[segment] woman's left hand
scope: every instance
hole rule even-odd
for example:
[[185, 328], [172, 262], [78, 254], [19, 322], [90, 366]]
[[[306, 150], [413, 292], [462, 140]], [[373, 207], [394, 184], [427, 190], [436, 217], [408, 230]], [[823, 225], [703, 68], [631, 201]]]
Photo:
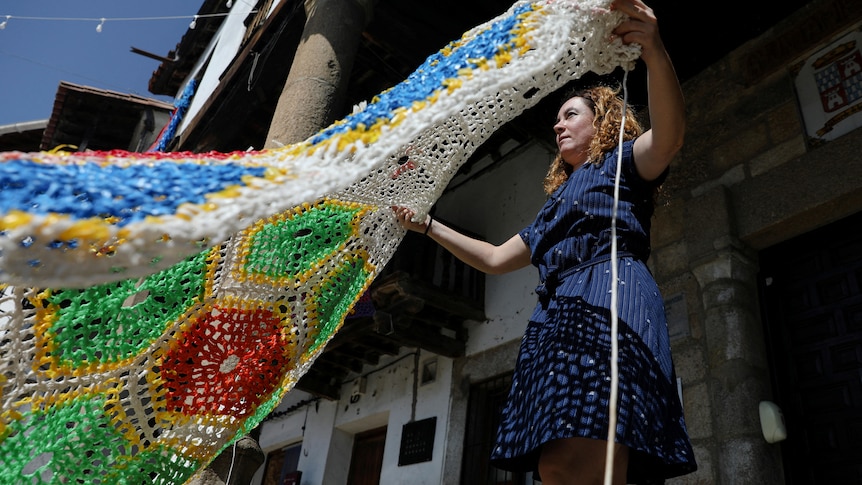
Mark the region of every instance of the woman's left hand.
[[648, 103], [649, 107], [650, 129], [637, 139], [634, 144], [634, 159], [639, 174], [646, 180], [654, 180], [662, 174], [682, 147], [685, 130], [685, 107], [682, 91], [672, 63], [660, 36], [657, 19], [653, 10], [640, 0], [615, 0], [611, 7], [629, 16], [614, 31], [626, 44], [635, 43], [641, 45], [641, 57], [647, 68]]
[[642, 57], [647, 63], [652, 55], [665, 55], [665, 49], [659, 33], [658, 22], [653, 10], [640, 0], [615, 0], [612, 4], [611, 8], [626, 14], [629, 18], [623, 22], [614, 30], [614, 34], [620, 37], [624, 44], [636, 43], [642, 46]]

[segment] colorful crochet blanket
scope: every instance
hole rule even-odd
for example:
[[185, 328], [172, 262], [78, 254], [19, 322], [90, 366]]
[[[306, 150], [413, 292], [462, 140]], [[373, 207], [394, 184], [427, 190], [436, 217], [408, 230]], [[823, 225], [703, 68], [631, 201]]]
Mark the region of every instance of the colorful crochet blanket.
[[622, 16], [608, 9], [609, 0], [516, 2], [505, 14], [471, 30], [433, 55], [405, 80], [302, 143], [272, 150], [229, 153], [88, 152], [76, 153], [0, 153], [0, 484], [125, 483], [183, 484], [227, 446], [259, 424], [309, 368], [395, 250], [404, 234], [390, 208], [393, 204], [414, 207], [423, 218], [460, 166], [495, 130], [567, 82], [588, 72], [607, 73], [620, 66], [631, 70], [638, 55], [637, 46], [624, 46], [609, 35]]

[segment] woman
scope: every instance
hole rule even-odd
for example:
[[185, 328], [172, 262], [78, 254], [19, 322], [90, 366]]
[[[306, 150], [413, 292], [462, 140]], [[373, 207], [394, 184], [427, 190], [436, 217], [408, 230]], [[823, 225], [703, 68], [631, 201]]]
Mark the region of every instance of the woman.
[[[554, 128], [559, 151], [544, 182], [548, 200], [531, 225], [499, 246], [470, 238], [429, 217], [417, 224], [412, 210], [395, 206], [396, 217], [405, 228], [427, 234], [464, 262], [489, 274], [500, 274], [534, 264], [540, 272], [539, 301], [524, 334], [509, 396], [492, 456], [493, 465], [506, 470], [538, 472], [544, 484], [603, 484], [609, 414], [611, 335], [611, 232], [619, 132], [624, 104], [613, 89], [596, 87], [575, 93], [561, 105]], [[650, 129], [644, 132], [633, 116], [626, 115], [616, 230], [618, 251], [619, 404], [613, 462], [614, 483], [661, 483], [663, 479], [688, 473], [697, 469], [679, 403], [662, 298], [645, 262], [650, 254], [649, 235], [655, 191], [667, 175], [668, 166], [681, 147], [685, 129], [684, 102], [674, 68], [663, 45], [652, 10], [639, 0], [616, 0], [612, 6], [630, 16], [614, 32], [626, 43], [640, 43], [647, 72]]]

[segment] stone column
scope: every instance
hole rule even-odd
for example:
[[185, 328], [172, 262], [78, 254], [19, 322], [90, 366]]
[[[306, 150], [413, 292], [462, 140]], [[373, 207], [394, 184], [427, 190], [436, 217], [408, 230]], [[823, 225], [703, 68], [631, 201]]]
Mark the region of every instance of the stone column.
[[707, 365], [705, 381], [709, 403], [712, 437], [708, 439], [713, 477], [722, 485], [755, 483], [765, 485], [784, 484], [780, 450], [774, 445], [768, 444], [762, 436], [759, 417], [759, 401], [772, 398], [763, 324], [759, 308], [757, 277], [759, 268], [755, 251], [744, 244], [736, 235], [736, 224], [729, 193], [720, 187], [698, 195], [687, 203], [685, 227], [692, 228], [686, 233], [690, 268], [700, 287], [703, 321], [703, 332], [700, 343]]
[[267, 149], [302, 141], [334, 121], [336, 114], [344, 105], [344, 96], [362, 32], [370, 16], [372, 0], [306, 0], [305, 7], [307, 19], [302, 37], [276, 108], [265, 144]]

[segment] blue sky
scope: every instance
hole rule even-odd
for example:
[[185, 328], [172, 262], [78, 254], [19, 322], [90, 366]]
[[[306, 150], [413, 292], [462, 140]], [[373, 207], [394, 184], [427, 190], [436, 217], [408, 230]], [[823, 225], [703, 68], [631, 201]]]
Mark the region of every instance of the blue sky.
[[[173, 96], [153, 96], [147, 88], [150, 77], [159, 65], [158, 61], [131, 52], [131, 46], [162, 56], [174, 49], [202, 4], [202, 0], [1, 0], [0, 5], [0, 23], [11, 15], [0, 35], [0, 125], [44, 119], [50, 116], [58, 84], [63, 81], [173, 102]], [[17, 17], [43, 17], [53, 19], [72, 19], [83, 18], [95, 20], [31, 20]], [[125, 20], [118, 19], [144, 19], [153, 17], [185, 17], [177, 19]], [[96, 29], [102, 18], [106, 19], [100, 33]]]

